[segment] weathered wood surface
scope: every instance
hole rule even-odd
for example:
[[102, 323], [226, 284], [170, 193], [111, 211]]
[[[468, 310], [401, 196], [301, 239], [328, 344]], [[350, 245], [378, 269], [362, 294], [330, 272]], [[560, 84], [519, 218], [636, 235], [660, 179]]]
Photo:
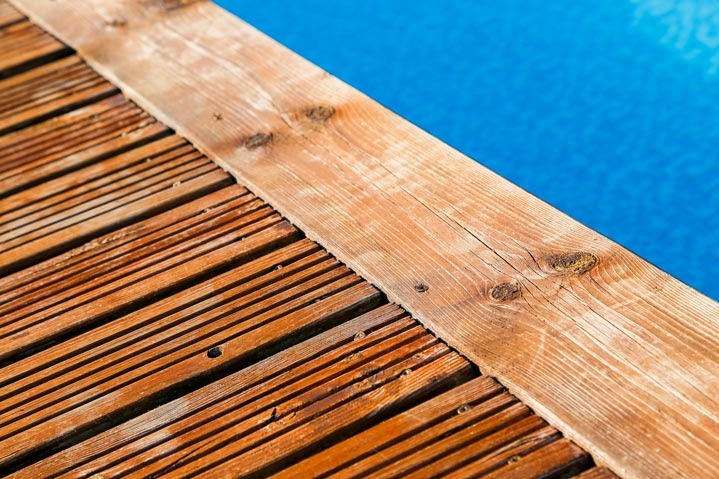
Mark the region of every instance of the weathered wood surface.
[[46, 121], [0, 137], [0, 150], [2, 157], [0, 164], [0, 197], [7, 196], [22, 188], [26, 188], [73, 170], [88, 165], [156, 139], [169, 133], [167, 128], [119, 95], [107, 99], [50, 119]]
[[[14, 4], [66, 42], [148, 111], [182, 134], [343, 261], [405, 307], [442, 338], [500, 380], [548, 420], [620, 474], [635, 477], [701, 477], [719, 470], [719, 305], [447, 147], [208, 2], [12, 0]], [[564, 178], [568, 188], [581, 188], [581, 179]]]
[[17, 23], [25, 20], [25, 17], [13, 7], [13, 6], [6, 2], [0, 2], [0, 28], [6, 27], [14, 23]]
[[578, 475], [576, 479], [617, 479], [617, 476], [613, 474], [610, 470], [602, 467], [594, 467]]
[[[588, 460], [586, 454], [573, 448], [568, 443], [560, 442], [550, 454], [541, 453], [542, 464], [528, 464], [534, 451], [560, 440], [560, 433], [541, 420], [489, 378], [480, 377], [394, 417], [353, 437], [324, 450], [277, 474], [277, 478], [327, 477], [338, 478], [387, 477], [413, 478], [454, 476], [459, 477], [490, 477], [493, 473], [501, 477], [526, 477], [539, 476], [546, 471], [567, 475]], [[513, 472], [520, 460], [531, 473]], [[568, 454], [573, 456], [568, 460], [564, 460]]]
[[18, 12], [10, 6], [0, 7], [0, 40], [3, 44], [3, 48], [0, 52], [0, 79], [16, 72], [48, 59], [66, 54], [70, 51], [67, 46], [53, 38], [37, 26], [26, 20], [20, 22], [17, 16]]
[[168, 137], [92, 165], [67, 176], [62, 176], [0, 200], [0, 273], [7, 273], [59, 251], [66, 250], [96, 235], [168, 208], [186, 200], [214, 190], [230, 182], [230, 178], [213, 163], [176, 137]]
[[359, 427], [391, 413], [412, 397], [415, 401], [472, 377], [470, 364], [447, 349], [395, 306], [387, 305], [372, 310], [203, 388], [142, 415], [63, 452], [22, 470], [10, 477], [36, 477], [57, 474], [59, 478], [100, 474], [104, 477], [191, 476], [203, 473], [215, 477], [226, 477], [219, 471], [208, 472], [212, 467], [230, 468], [235, 475], [241, 471], [247, 474], [280, 469], [293, 455], [319, 449], [320, 439], [327, 440], [333, 431]]
[[109, 96], [118, 92], [117, 88], [98, 75], [76, 56], [72, 55], [41, 66], [0, 81], [0, 134], [17, 129], [56, 114]]
[[[59, 109], [37, 111], [0, 134], [0, 160], [3, 190], [0, 199], [0, 237], [6, 274], [0, 281], [0, 474], [15, 477], [198, 477], [265, 476], [282, 470], [356, 434], [387, 420], [394, 439], [412, 434], [433, 440], [453, 432], [431, 449], [435, 457], [462, 446], [462, 451], [442, 457], [441, 473], [450, 473], [465, 465], [470, 445], [472, 460], [485, 459], [484, 472], [493, 473], [527, 457], [520, 472], [526, 478], [550, 471], [564, 475], [589, 468], [588, 455], [563, 439], [558, 450], [535, 448], [562, 437], [490, 378], [476, 378], [476, 368], [321, 248], [246, 189], [238, 185], [181, 138], [109, 88], [112, 97], [86, 98], [87, 105], [62, 102], [73, 95], [73, 78], [54, 75], [70, 65], [104, 83], [74, 55], [68, 63], [49, 58], [10, 76], [29, 80], [14, 92], [32, 105], [48, 91], [46, 77], [56, 84]], [[437, 395], [449, 390], [439, 401], [450, 409], [418, 423], [393, 418], [421, 402], [431, 401], [411, 415], [434, 411]], [[162, 197], [169, 180], [174, 193], [191, 178], [197, 184], [181, 195]], [[413, 472], [422, 476], [435, 473], [436, 468]], [[379, 459], [386, 452], [375, 444]], [[73, 243], [88, 241], [68, 251]], [[432, 423], [444, 419], [442, 428]]]

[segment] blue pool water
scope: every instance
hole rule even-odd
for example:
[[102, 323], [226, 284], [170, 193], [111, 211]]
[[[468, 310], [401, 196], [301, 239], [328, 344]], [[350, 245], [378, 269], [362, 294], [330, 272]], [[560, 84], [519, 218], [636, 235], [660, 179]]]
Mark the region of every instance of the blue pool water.
[[335, 1], [329, 0], [217, 0], [220, 5], [491, 169], [628, 248], [712, 298], [719, 299], [719, 0], [556, 0], [466, 0], [462, 1], [396, 0]]

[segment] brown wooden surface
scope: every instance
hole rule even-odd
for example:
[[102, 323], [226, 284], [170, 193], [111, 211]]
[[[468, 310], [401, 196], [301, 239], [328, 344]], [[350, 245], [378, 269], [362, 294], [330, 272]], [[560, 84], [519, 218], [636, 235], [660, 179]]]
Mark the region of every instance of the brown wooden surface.
[[168, 134], [167, 128], [160, 124], [118, 94], [107, 99], [70, 112], [24, 129], [0, 137], [0, 150], [2, 157], [0, 164], [0, 195], [6, 196], [21, 188], [35, 185], [66, 172], [88, 165]]
[[18, 23], [26, 18], [12, 6], [8, 3], [3, 1], [4, 2], [0, 2], [0, 28], [3, 28], [14, 23]]
[[[358, 317], [177, 400], [149, 412], [24, 470], [12, 477], [34, 477], [62, 472], [61, 477], [98, 474], [108, 477], [123, 474], [142, 477], [152, 474], [182, 477], [181, 467], [191, 475], [212, 466], [211, 457], [220, 456], [222, 467], [231, 467], [234, 472], [280, 467], [294, 452], [317, 449], [317, 439], [329, 437], [327, 427], [361, 427], [362, 423], [373, 422], [372, 416], [383, 414], [407, 401], [409, 396], [424, 397], [432, 391], [445, 388], [472, 375], [468, 363], [446, 349], [395, 306], [383, 306]], [[249, 451], [264, 452], [253, 460], [248, 460]], [[247, 452], [228, 461], [233, 450]], [[275, 448], [278, 442], [284, 442], [284, 448]], [[213, 472], [211, 477], [221, 477], [220, 472]], [[356, 333], [365, 331], [361, 340]], [[223, 437], [236, 438], [229, 443]], [[412, 367], [411, 374], [402, 373]]]
[[208, 160], [189, 148], [185, 152], [177, 138], [169, 137], [101, 162], [76, 172], [72, 176], [58, 178], [0, 200], [0, 272], [10, 272], [54, 252], [65, 250], [97, 234], [163, 210], [185, 200], [229, 184], [229, 177]]
[[[342, 478], [387, 477], [403, 478], [418, 477], [533, 477], [571, 474], [573, 468], [579, 469], [587, 460], [586, 454], [562, 439], [559, 433], [530, 412], [488, 378], [478, 378], [416, 407], [319, 453], [279, 473], [276, 477], [325, 477]], [[541, 466], [534, 461], [536, 456], [542, 456]], [[550, 450], [543, 447], [555, 443]]]
[[0, 52], [0, 79], [16, 72], [48, 59], [68, 53], [69, 49], [62, 43], [53, 38], [37, 26], [28, 21], [18, 21], [17, 11], [7, 6], [0, 9], [0, 40], [3, 44], [3, 48]]
[[17, 129], [56, 114], [109, 96], [117, 92], [117, 88], [99, 76], [77, 57], [72, 55], [5, 79], [0, 79], [0, 134]]
[[613, 474], [610, 470], [602, 467], [594, 467], [578, 475], [576, 479], [617, 479], [617, 476]]
[[[617, 245], [582, 226], [437, 141], [208, 2], [179, 3], [172, 8], [165, 2], [12, 0], [15, 4], [65, 41], [141, 105], [190, 140], [336, 256], [418, 317], [424, 324], [501, 381], [546, 418], [619, 473], [635, 477], [702, 477], [719, 465], [719, 338], [719, 305], [687, 287]], [[569, 178], [567, 186], [581, 188], [581, 181]]]
[[[482, 456], [491, 463], [487, 473], [527, 455], [519, 478], [588, 468], [587, 455], [565, 440], [566, 447], [537, 454], [537, 446], [560, 441], [561, 435], [486, 376], [476, 379], [476, 368], [315, 243], [243, 187], [231, 184], [229, 177], [183, 140], [118, 94], [65, 103], [77, 78], [56, 73], [75, 66], [83, 78], [95, 75], [74, 55], [64, 62], [51, 58], [10, 75], [12, 87], [5, 104], [41, 99], [52, 82], [60, 109], [36, 111], [0, 134], [0, 227], [1, 262], [6, 273], [0, 280], [0, 475], [15, 477], [263, 477], [274, 473], [295, 475], [288, 468], [305, 459], [301, 470], [324, 474], [321, 458], [342, 459], [348, 474], [361, 462], [375, 464], [389, 454], [410, 453], [390, 467], [375, 468], [374, 475], [411, 474], [422, 477], [451, 472]], [[386, 433], [382, 444], [377, 444], [378, 431]], [[359, 463], [354, 449], [364, 450]]]

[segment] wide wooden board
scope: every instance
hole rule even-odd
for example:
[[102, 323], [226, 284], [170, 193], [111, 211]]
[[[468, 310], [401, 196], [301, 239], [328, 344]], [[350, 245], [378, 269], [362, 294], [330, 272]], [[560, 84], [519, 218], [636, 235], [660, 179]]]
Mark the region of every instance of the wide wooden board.
[[[597, 461], [628, 477], [699, 477], [719, 471], [719, 305], [483, 168], [208, 2], [79, 0], [71, 2], [44, 0], [13, 0], [13, 4], [67, 43], [135, 101], [192, 142], [324, 247], [407, 309], [434, 332], [497, 378], [548, 420], [593, 454]], [[569, 460], [582, 454], [555, 441], [551, 451]], [[582, 188], [581, 178], [562, 178], [569, 188]]]

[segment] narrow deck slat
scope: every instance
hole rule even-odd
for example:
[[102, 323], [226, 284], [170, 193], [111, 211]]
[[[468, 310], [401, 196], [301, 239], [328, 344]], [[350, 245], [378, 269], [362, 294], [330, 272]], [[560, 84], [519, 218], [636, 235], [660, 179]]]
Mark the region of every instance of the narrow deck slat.
[[118, 89], [95, 73], [76, 56], [70, 56], [43, 65], [5, 79], [0, 79], [0, 134], [8, 132], [48, 118], [55, 114], [97, 101], [117, 93]]
[[4, 7], [0, 6], [0, 41], [4, 47], [0, 51], [0, 79], [11, 75], [33, 64], [68, 53], [69, 48], [49, 35], [34, 24], [17, 18], [17, 12], [11, 7]]
[[[465, 473], [465, 477], [480, 477], [519, 459], [540, 445], [560, 439], [560, 433], [535, 416], [527, 416], [514, 422], [517, 413], [522, 411], [519, 406], [502, 412], [462, 432], [457, 439], [462, 442], [458, 446], [452, 441], [443, 441], [445, 446], [458, 447], [456, 451], [449, 449], [447, 455], [441, 456], [435, 455], [436, 461], [431, 462], [425, 461], [422, 467], [405, 476], [409, 478], [432, 477], [439, 477], [453, 474], [457, 477], [462, 477], [462, 473], [455, 473], [459, 467], [468, 464], [483, 464], [472, 474]], [[518, 477], [542, 477], [543, 472], [540, 467], [528, 469]], [[429, 449], [434, 454], [435, 450]]]
[[607, 469], [602, 467], [594, 467], [576, 476], [576, 479], [617, 479], [617, 476]]
[[[122, 276], [124, 272], [134, 272], [146, 265], [171, 256], [187, 239], [225, 223], [235, 217], [261, 208], [265, 204], [238, 186], [230, 186], [168, 211], [163, 214], [132, 225], [90, 242], [74, 250], [0, 279], [0, 311], [4, 316], [21, 308], [27, 308], [28, 312], [41, 309], [53, 304], [70, 299], [81, 293], [103, 285]], [[239, 209], [233, 214], [227, 215], [227, 207]], [[53, 297], [58, 298], [47, 303], [42, 301]], [[93, 279], [93, 284], [88, 284], [88, 279]], [[34, 305], [29, 300], [31, 294]]]
[[386, 467], [395, 465], [396, 461], [404, 460], [405, 464], [397, 466], [400, 472], [406, 475], [423, 462], [434, 462], [434, 450], [427, 456], [412, 460], [408, 455], [420, 451], [420, 456], [439, 439], [464, 430], [471, 425], [511, 406], [515, 406], [519, 418], [530, 414], [526, 407], [520, 406], [515, 398], [503, 392], [502, 388], [490, 378], [480, 377], [431, 400], [421, 404], [355, 436], [322, 451], [277, 474], [277, 477], [367, 477]]
[[0, 195], [4, 196], [79, 168], [156, 139], [169, 133], [167, 128], [150, 117], [121, 96], [117, 95], [107, 99], [70, 112], [25, 129], [0, 137]]
[[[96, 377], [88, 377], [79, 383], [71, 377], [60, 381], [68, 381], [65, 389], [51, 389], [48, 394], [26, 403], [9, 404], [13, 409], [0, 415], [1, 446], [0, 465], [17, 459], [39, 449], [52, 446], [69, 434], [81, 432], [96, 424], [99, 417], [109, 418], [141, 401], [146, 401], [179, 384], [205, 376], [242, 359], [270, 344], [278, 342], [292, 334], [299, 334], [304, 329], [372, 306], [376, 301], [376, 293], [368, 285], [348, 287], [347, 280], [335, 283], [306, 294], [301, 301], [292, 301], [286, 306], [292, 313], [271, 310], [249, 324], [222, 329], [222, 322], [215, 324], [207, 331], [190, 329], [186, 338], [172, 338], [172, 330], [158, 338], [151, 338], [150, 342], [161, 349], [153, 351], [141, 350], [143, 354], [116, 364], [111, 358], [109, 371], [101, 370]], [[214, 347], [222, 347], [222, 355], [208, 358], [208, 350]], [[312, 300], [327, 294], [328, 299], [312, 304]], [[119, 351], [120, 357], [131, 352]]]
[[[539, 431], [525, 443], [517, 443], [515, 449], [509, 451], [499, 460], [506, 465], [494, 469], [492, 462], [478, 461], [467, 466], [445, 477], [453, 479], [458, 479], [481, 476], [487, 479], [503, 479], [509, 477], [558, 477], [570, 475], [585, 464], [587, 460], [586, 453], [566, 439], [561, 439], [554, 441], [535, 450], [531, 450], [533, 446], [540, 446], [545, 440], [545, 435], [551, 437], [554, 433], [550, 430]], [[484, 472], [488, 469], [493, 470], [490, 474]]]
[[0, 28], [3, 28], [14, 23], [18, 23], [26, 18], [11, 5], [5, 1], [0, 1]]
[[4, 253], [0, 259], [0, 271], [10, 272], [25, 264], [42, 259], [49, 254], [66, 250], [93, 236], [128, 223], [229, 184], [229, 177], [208, 160], [175, 137], [168, 137], [134, 149], [77, 171], [72, 176], [62, 176], [0, 200], [0, 250]]
[[[292, 425], [309, 421], [292, 431], [251, 449], [241, 441], [234, 441], [226, 448], [198, 457], [195, 464], [191, 463], [177, 468], [178, 477], [195, 477], [198, 473], [220, 478], [235, 478], [238, 474], [250, 477], [264, 477], [278, 467], [293, 454], [301, 453], [318, 442], [347, 428], [351, 428], [373, 414], [381, 415], [424, 394], [428, 394], [444, 385], [446, 381], [455, 381], [470, 372], [469, 364], [455, 353], [440, 355], [446, 346], [438, 346], [425, 352], [427, 363], [422, 365], [414, 356], [389, 368], [380, 367], [371, 375], [339, 392], [300, 411], [292, 411], [284, 421]], [[284, 424], [279, 420], [268, 425], [266, 434], [281, 434]], [[345, 404], [341, 403], [349, 399], [353, 399]], [[329, 411], [332, 406], [337, 409]]]
[[[238, 231], [231, 237], [229, 246], [214, 248], [214, 243], [206, 246], [213, 251], [187, 261], [167, 260], [142, 271], [137, 272], [123, 279], [130, 283], [126, 288], [116, 289], [92, 302], [85, 302], [87, 298], [80, 298], [79, 306], [54, 316], [49, 317], [47, 321], [36, 321], [33, 315], [3, 326], [0, 330], [5, 346], [1, 358], [9, 357], [20, 353], [36, 344], [42, 344], [57, 336], [79, 328], [89, 326], [103, 317], [117, 312], [139, 302], [145, 301], [162, 291], [170, 290], [210, 271], [229, 264], [243, 256], [250, 256], [265, 248], [266, 244], [275, 241], [281, 244], [297, 232], [286, 223], [270, 224], [272, 220], [252, 226], [248, 229], [261, 229], [256, 235], [251, 235], [244, 241], [230, 243], [253, 231]], [[89, 295], [97, 295], [98, 291], [93, 291]], [[147, 282], [139, 283], [140, 278]]]
[[[621, 247], [581, 225], [442, 144], [208, 2], [180, 2], [170, 9], [164, 2], [82, 0], [53, 4], [43, 0], [12, 0], [30, 16], [77, 49], [87, 61], [127, 92], [133, 100], [198, 146], [302, 230], [408, 310], [433, 331], [502, 382], [548, 420], [621, 475], [655, 477], [698, 477], [719, 464], [719, 399], [719, 305], [677, 281]], [[568, 187], [581, 188], [581, 180], [568, 178]], [[122, 26], [107, 26], [120, 17]]]
[[[78, 474], [100, 474], [109, 475], [133, 472], [140, 475], [161, 471], [170, 472], [166, 467], [203, 445], [210, 450], [218, 450], [223, 443], [215, 440], [217, 434], [249, 428], [247, 440], [273, 433], [267, 426], [276, 422], [278, 428], [291, 428], [291, 419], [297, 421], [298, 415], [306, 414], [303, 410], [323, 401], [331, 407], [332, 401], [326, 400], [336, 394], [336, 388], [343, 384], [344, 390], [356, 395], [370, 394], [397, 373], [373, 382], [368, 380], [377, 375], [388, 376], [387, 369], [380, 366], [388, 360], [400, 365], [404, 355], [391, 352], [399, 337], [402, 343], [433, 340], [394, 306], [383, 306], [283, 351], [239, 372], [110, 430], [94, 438], [36, 464], [11, 477], [29, 477], [62, 473], [59, 477], [73, 477]], [[466, 362], [460, 362], [460, 371], [445, 370], [433, 387], [447, 386], [467, 375]], [[414, 393], [420, 393], [423, 386], [415, 382]], [[307, 448], [307, 444], [296, 442], [294, 448]], [[361, 339], [357, 339], [357, 332], [367, 332]], [[187, 457], [182, 465], [195, 463]], [[391, 401], [401, 399], [396, 391]], [[364, 421], [372, 421], [371, 415], [365, 416]], [[264, 459], [273, 461], [272, 455]]]

